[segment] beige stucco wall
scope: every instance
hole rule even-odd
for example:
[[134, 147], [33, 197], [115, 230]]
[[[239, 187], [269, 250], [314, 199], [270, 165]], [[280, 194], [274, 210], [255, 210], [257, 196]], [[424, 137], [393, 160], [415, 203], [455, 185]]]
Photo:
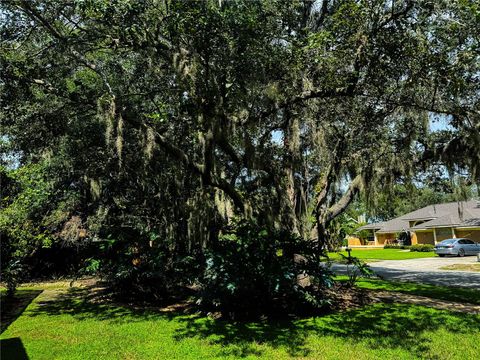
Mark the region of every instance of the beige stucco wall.
[[424, 232], [422, 231], [418, 231], [414, 233], [416, 234], [416, 240], [418, 244], [430, 244], [434, 245], [435, 243], [434, 238], [433, 231], [428, 231]]

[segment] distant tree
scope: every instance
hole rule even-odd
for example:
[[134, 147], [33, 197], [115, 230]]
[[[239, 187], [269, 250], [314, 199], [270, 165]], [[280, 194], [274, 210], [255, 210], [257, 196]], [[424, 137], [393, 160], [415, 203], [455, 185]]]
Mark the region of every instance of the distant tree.
[[[437, 177], [434, 173], [422, 175], [422, 182], [417, 181], [413, 182], [401, 183], [396, 184], [386, 191], [380, 192], [363, 202], [366, 208], [365, 212], [370, 221], [386, 221], [424, 207], [430, 205], [451, 202], [469, 200], [475, 198], [476, 194], [476, 186], [470, 184], [470, 174], [467, 178], [455, 176], [452, 179], [447, 173]], [[432, 182], [432, 175], [434, 178]]]

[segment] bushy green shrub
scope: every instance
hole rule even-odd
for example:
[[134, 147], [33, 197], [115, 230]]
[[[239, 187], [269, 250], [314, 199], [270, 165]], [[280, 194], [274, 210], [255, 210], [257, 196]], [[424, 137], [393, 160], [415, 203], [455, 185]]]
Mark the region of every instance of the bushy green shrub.
[[91, 270], [92, 265], [97, 272], [107, 281], [115, 297], [123, 301], [130, 301], [161, 302], [173, 298], [186, 288], [186, 286], [193, 282], [193, 277], [198, 275], [199, 271], [198, 260], [190, 256], [177, 256], [166, 246], [161, 245], [150, 246], [148, 240], [139, 238], [136, 242], [119, 241], [105, 242], [102, 251], [102, 256], [98, 261], [90, 259], [86, 270]]
[[385, 244], [383, 248], [386, 249], [399, 249], [399, 246], [395, 244]]
[[250, 317], [268, 314], [308, 311], [320, 308], [328, 302], [324, 294], [324, 289], [333, 285], [331, 272], [323, 266], [311, 242], [306, 242], [285, 232], [270, 232], [251, 222], [243, 221], [228, 229], [219, 239], [215, 247], [208, 252], [206, 260], [206, 268], [201, 283], [202, 289], [197, 303], [208, 311], [219, 311], [224, 316], [232, 318]]
[[405, 245], [389, 244], [385, 244], [384, 247], [384, 249], [410, 249], [411, 247], [411, 245]]
[[76, 215], [80, 206], [80, 196], [76, 186], [69, 186], [67, 190], [57, 191], [51, 190], [58, 184], [50, 176], [58, 171], [49, 161], [26, 165], [13, 169], [8, 169], [0, 164], [0, 183], [2, 195], [0, 199], [0, 236], [1, 240], [0, 253], [0, 271], [9, 282], [11, 286], [19, 282], [20, 277], [24, 281], [34, 279], [76, 275], [86, 257], [90, 257], [96, 249], [85, 236], [79, 237], [80, 230], [85, 231], [81, 217]]
[[1, 281], [5, 283], [7, 289], [6, 294], [8, 297], [12, 297], [15, 293], [17, 286], [22, 282], [24, 272], [21, 261], [17, 259], [14, 259], [8, 264], [2, 272], [1, 277]]
[[431, 252], [434, 250], [434, 246], [430, 244], [416, 244], [410, 246], [410, 251], [415, 252]]

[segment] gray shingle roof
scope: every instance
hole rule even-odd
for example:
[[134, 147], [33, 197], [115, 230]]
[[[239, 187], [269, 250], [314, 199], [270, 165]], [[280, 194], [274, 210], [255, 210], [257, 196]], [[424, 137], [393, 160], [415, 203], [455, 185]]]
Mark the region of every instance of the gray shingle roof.
[[472, 218], [465, 220], [461, 225], [460, 223], [460, 227], [471, 227], [469, 226], [476, 227], [480, 227], [480, 215], [479, 217], [473, 218]]
[[396, 218], [389, 221], [385, 222], [384, 221], [382, 228], [377, 231], [379, 233], [388, 233], [401, 232], [407, 230], [409, 230], [409, 221], [400, 218]]
[[[406, 230], [428, 229], [429, 228], [451, 226], [457, 227], [480, 226], [480, 203], [474, 200], [471, 201], [447, 203], [432, 205], [419, 209], [386, 222], [368, 225], [359, 228], [360, 230], [367, 229], [378, 229], [377, 233], [385, 233], [400, 232]], [[422, 220], [426, 221], [410, 228], [410, 221], [418, 221]], [[375, 225], [375, 227], [370, 226]]]
[[475, 208], [480, 209], [478, 206], [478, 202], [474, 200], [469, 201], [459, 202], [454, 202], [432, 205], [422, 208], [401, 216], [401, 218], [408, 220], [431, 219], [440, 217], [446, 215], [453, 214], [457, 214], [464, 209], [473, 209]]
[[409, 222], [398, 218], [396, 218], [389, 221], [365, 225], [358, 228], [357, 231], [366, 230], [376, 230], [376, 232], [383, 233], [400, 232], [408, 229], [409, 225]]
[[360, 227], [357, 229], [358, 231], [365, 230], [373, 230], [382, 228], [383, 222], [378, 222], [380, 223], [375, 223], [364, 225]]
[[450, 215], [445, 215], [435, 219], [426, 222], [412, 227], [412, 230], [430, 228], [436, 227], [453, 226], [458, 226], [462, 222], [459, 217], [458, 214], [448, 214]]

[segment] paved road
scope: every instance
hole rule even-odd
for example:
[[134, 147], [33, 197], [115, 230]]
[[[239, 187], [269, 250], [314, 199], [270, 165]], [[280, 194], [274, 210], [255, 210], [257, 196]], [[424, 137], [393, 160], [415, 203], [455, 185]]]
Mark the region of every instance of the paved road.
[[[480, 272], [458, 271], [442, 270], [439, 268], [447, 265], [476, 263], [478, 258], [471, 256], [462, 258], [438, 258], [440, 257], [404, 260], [387, 260], [371, 263], [370, 266], [378, 275], [388, 280], [405, 281], [447, 286], [456, 286], [469, 288], [480, 289]], [[334, 264], [331, 269], [338, 274], [347, 274], [348, 265]]]

